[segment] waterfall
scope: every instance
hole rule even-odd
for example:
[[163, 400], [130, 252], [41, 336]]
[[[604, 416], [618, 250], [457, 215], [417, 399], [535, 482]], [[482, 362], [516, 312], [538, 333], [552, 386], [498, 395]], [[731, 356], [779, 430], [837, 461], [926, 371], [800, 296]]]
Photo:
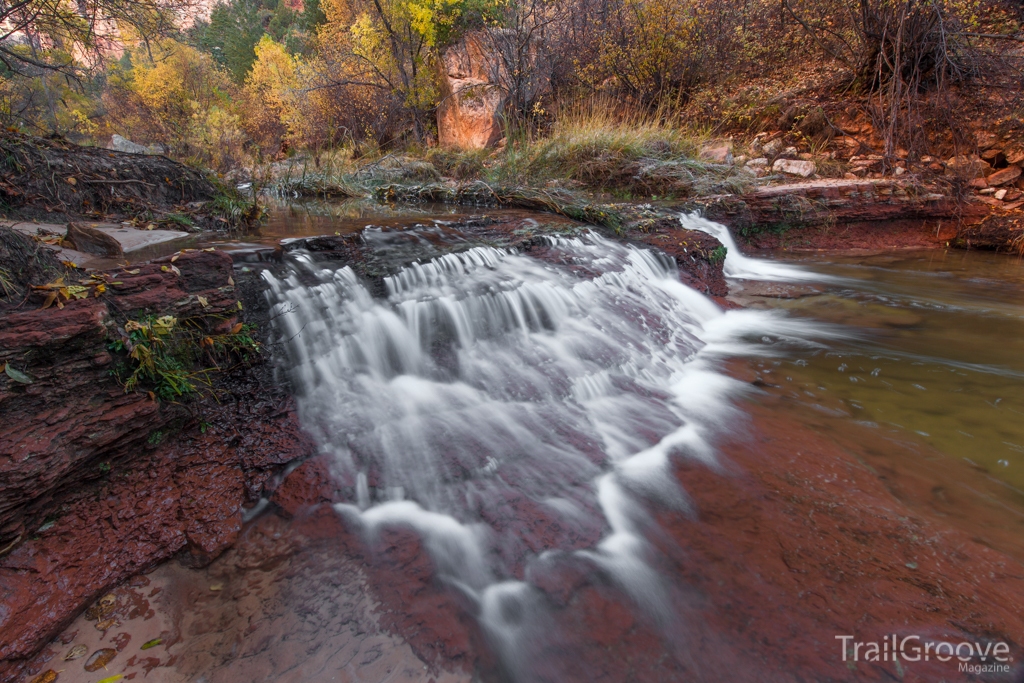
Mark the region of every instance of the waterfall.
[[[722, 311], [711, 300], [680, 282], [674, 263], [659, 253], [611, 242], [589, 232], [580, 238], [554, 238], [530, 255], [482, 246], [413, 264], [385, 280], [387, 298], [375, 298], [350, 268], [317, 264], [300, 254], [288, 275], [265, 273], [285, 369], [298, 393], [301, 420], [339, 469], [360, 483], [357, 501], [337, 508], [369, 532], [398, 523], [420, 533], [440, 573], [479, 602], [479, 619], [513, 676], [522, 678], [529, 619], [542, 623], [543, 602], [525, 578], [549, 549], [574, 551], [610, 576], [656, 622], [667, 623], [665, 587], [649, 560], [655, 551], [643, 535], [650, 505], [687, 510], [687, 496], [670, 472], [671, 459], [688, 458], [716, 467], [715, 438], [742, 422], [730, 400], [747, 387], [717, 370], [723, 356], [767, 352], [777, 340], [803, 340], [814, 334], [809, 325], [764, 311]], [[556, 520], [562, 536], [545, 540], [528, 532], [531, 515]], [[741, 269], [767, 271], [763, 262], [746, 259]], [[730, 240], [727, 267], [739, 254]]]
[[805, 281], [812, 280], [821, 281], [825, 279], [820, 275], [798, 267], [743, 255], [726, 226], [709, 220], [696, 213], [686, 214], [680, 214], [680, 222], [685, 229], [696, 230], [710, 234], [719, 240], [727, 248], [727, 255], [723, 269], [725, 276], [729, 278], [774, 281]]

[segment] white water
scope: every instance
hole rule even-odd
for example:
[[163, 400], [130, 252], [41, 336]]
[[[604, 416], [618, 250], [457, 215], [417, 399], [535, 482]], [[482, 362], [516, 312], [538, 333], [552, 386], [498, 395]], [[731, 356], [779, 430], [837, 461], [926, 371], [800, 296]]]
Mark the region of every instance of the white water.
[[[650, 506], [687, 510], [687, 497], [669, 470], [672, 458], [691, 458], [716, 468], [715, 439], [743, 424], [731, 400], [746, 387], [717, 370], [723, 356], [769, 352], [780, 339], [800, 343], [814, 332], [804, 324], [764, 311], [722, 311], [712, 301], [680, 282], [674, 263], [653, 252], [621, 245], [590, 234], [581, 239], [553, 239], [543, 259], [482, 246], [410, 266], [386, 281], [388, 298], [375, 300], [350, 268], [325, 269], [300, 256], [293, 275], [280, 279], [267, 272], [277, 328], [287, 354], [286, 368], [300, 396], [301, 419], [342, 473], [357, 482], [357, 504], [337, 507], [372, 534], [385, 525], [405, 525], [419, 532], [441, 575], [477, 602], [480, 620], [512, 678], [530, 679], [528, 651], [546, 623], [538, 590], [522, 578], [542, 569], [546, 550], [572, 549], [616, 583], [652, 621], [667, 629], [672, 620], [666, 584], [650, 563], [656, 552], [645, 537]], [[555, 519], [566, 534], [540, 541], [527, 530], [538, 514]], [[768, 272], [773, 264], [743, 258], [738, 272]], [[739, 254], [730, 240], [726, 272]]]
[[822, 276], [795, 266], [746, 256], [741, 252], [726, 226], [709, 220], [696, 213], [679, 215], [683, 228], [705, 232], [717, 238], [727, 248], [727, 255], [723, 270], [726, 277], [731, 278], [770, 281], [792, 281], [823, 280]]

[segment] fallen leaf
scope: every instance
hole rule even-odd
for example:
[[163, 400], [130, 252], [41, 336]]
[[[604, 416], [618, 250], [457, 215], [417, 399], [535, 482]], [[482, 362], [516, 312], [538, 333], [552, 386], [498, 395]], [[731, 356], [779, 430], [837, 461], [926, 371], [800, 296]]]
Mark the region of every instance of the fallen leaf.
[[147, 225], [146, 229], [150, 231], [156, 228], [156, 225], [154, 224], [150, 224], [148, 225]]
[[127, 274], [136, 275], [140, 273], [142, 271], [139, 269], [132, 269], [134, 270], [129, 270], [125, 271]]
[[242, 331], [244, 324], [240, 322], [234, 325], [231, 329], [231, 333], [232, 335], [236, 335], [240, 332]]
[[84, 665], [85, 670], [89, 672], [95, 672], [102, 668], [106, 668], [106, 665], [116, 656], [117, 651], [111, 648], [104, 648], [93, 653]]
[[150, 391], [147, 392], [147, 393], [150, 400], [155, 402], [156, 401], [156, 397], [154, 392]]
[[69, 177], [68, 176], [67, 181], [70, 185], [75, 186], [77, 183], [77, 179], [73, 177]]
[[96, 683], [115, 683], [123, 678], [123, 674], [116, 674], [116, 675], [104, 678]]
[[63, 658], [66, 661], [70, 661], [81, 658], [83, 656], [88, 653], [88, 647], [83, 644], [73, 646]]
[[13, 381], [23, 384], [30, 384], [34, 381], [26, 374], [13, 368], [9, 362], [5, 363], [4, 370], [5, 374]]
[[209, 590], [212, 591], [217, 592], [222, 591], [224, 587], [223, 583], [214, 583], [209, 586]]
[[119, 623], [116, 618], [113, 617], [96, 623], [95, 627], [99, 630], [106, 631], [120, 624]]
[[235, 283], [232, 277], [230, 276], [229, 275], [228, 281], [228, 285], [230, 286], [234, 286]]
[[197, 299], [201, 306], [207, 309], [210, 305], [208, 301], [205, 297], [201, 296], [197, 296]]
[[162, 638], [154, 638], [144, 643], [141, 647], [142, 650], [147, 650], [161, 644], [162, 642]]
[[172, 265], [171, 267], [170, 267], [173, 272], [180, 277], [181, 276], [181, 272], [180, 271], [177, 267]]
[[33, 285], [33, 289], [44, 290], [50, 290], [63, 288], [65, 285], [63, 276], [53, 281], [44, 285]]
[[31, 683], [52, 683], [57, 680], [58, 674], [52, 670], [48, 670], [31, 679]]
[[205, 248], [200, 251], [207, 252], [214, 252], [216, 248], [212, 247], [208, 247], [210, 248]]
[[107, 290], [105, 284], [100, 284], [96, 286], [95, 291], [95, 296], [98, 297]]
[[99, 600], [99, 605], [106, 607], [116, 605], [117, 600], [116, 595], [112, 593], [108, 593]]
[[57, 293], [56, 291], [48, 293], [47, 297], [42, 306], [42, 309], [46, 309], [54, 303], [57, 297]]
[[153, 332], [159, 335], [168, 335], [174, 327], [177, 321], [175, 317], [167, 315], [169, 316], [163, 316], [159, 318], [152, 323]]
[[173, 263], [176, 261], [177, 261], [181, 254], [179, 253], [174, 255], [170, 258], [171, 263]]
[[237, 309], [239, 310], [243, 310], [243, 306], [241, 301], [238, 301], [237, 304]]
[[61, 263], [67, 268], [77, 269], [78, 267], [76, 263], [72, 261], [68, 260], [61, 261]]

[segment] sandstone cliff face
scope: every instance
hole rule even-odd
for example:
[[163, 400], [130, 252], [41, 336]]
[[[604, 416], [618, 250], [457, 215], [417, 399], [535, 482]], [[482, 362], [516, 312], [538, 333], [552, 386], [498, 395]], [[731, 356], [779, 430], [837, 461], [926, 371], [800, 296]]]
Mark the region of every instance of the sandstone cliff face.
[[[458, 42], [446, 50], [440, 63], [442, 96], [437, 112], [439, 143], [443, 146], [471, 149], [479, 149], [495, 146], [504, 136], [503, 117], [512, 90], [517, 90], [524, 101], [531, 101], [548, 89], [550, 76], [549, 68], [526, 39], [511, 32], [494, 31], [470, 31]], [[521, 72], [514, 78], [509, 77], [509, 70]]]
[[503, 136], [500, 117], [504, 101], [504, 97], [498, 84], [499, 72], [498, 62], [488, 51], [480, 33], [470, 33], [445, 52], [441, 65], [442, 100], [437, 110], [439, 139], [440, 145], [470, 149], [486, 148], [495, 145]]

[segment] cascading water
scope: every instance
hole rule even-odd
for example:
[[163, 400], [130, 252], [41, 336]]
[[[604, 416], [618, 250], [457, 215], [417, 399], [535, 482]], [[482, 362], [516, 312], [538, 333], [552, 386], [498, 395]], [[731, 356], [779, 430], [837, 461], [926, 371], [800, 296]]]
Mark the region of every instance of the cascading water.
[[723, 270], [727, 278], [773, 281], [801, 281], [830, 279], [791, 265], [778, 263], [763, 259], [754, 258], [743, 255], [726, 226], [709, 220], [696, 213], [680, 214], [680, 221], [683, 227], [690, 230], [696, 230], [710, 234], [719, 240], [728, 251]]
[[[528, 255], [482, 246], [411, 265], [386, 280], [387, 298], [375, 298], [350, 268], [328, 268], [299, 255], [289, 276], [266, 274], [279, 337], [286, 353], [285, 366], [299, 395], [301, 419], [342, 473], [357, 482], [357, 504], [337, 507], [371, 533], [385, 524], [406, 525], [420, 534], [441, 575], [478, 603], [478, 617], [512, 678], [529, 679], [529, 649], [544, 627], [543, 606], [527, 577], [540, 570], [546, 550], [572, 551], [610, 577], [648, 617], [666, 629], [671, 621], [664, 584], [650, 560], [656, 553], [645, 537], [651, 505], [685, 510], [688, 500], [669, 469], [671, 458], [693, 458], [715, 467], [714, 436], [737, 422], [729, 399], [746, 386], [717, 371], [723, 356], [756, 353], [781, 339], [806, 340], [813, 330], [801, 323], [763, 311], [722, 311], [709, 299], [681, 283], [674, 264], [656, 252], [620, 245], [590, 233], [578, 239], [555, 238]], [[557, 521], [558, 534], [544, 536], [530, 531], [537, 516]], [[725, 270], [749, 274], [751, 267], [732, 247]]]

